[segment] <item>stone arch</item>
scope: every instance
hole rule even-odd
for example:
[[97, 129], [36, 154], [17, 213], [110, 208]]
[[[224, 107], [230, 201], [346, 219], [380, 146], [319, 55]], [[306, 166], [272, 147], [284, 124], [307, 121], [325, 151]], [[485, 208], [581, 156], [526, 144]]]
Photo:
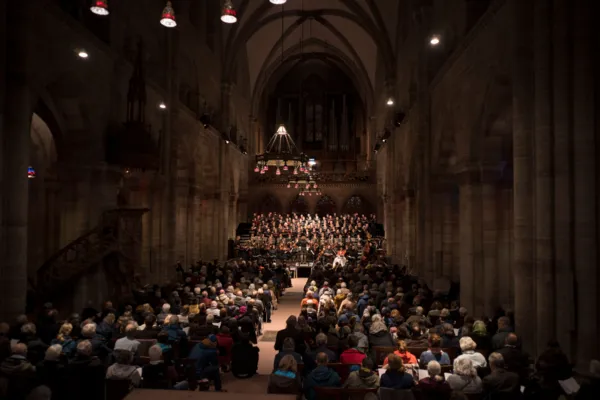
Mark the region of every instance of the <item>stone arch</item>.
[[[373, 88], [367, 72], [361, 61], [357, 63], [336, 47], [318, 38], [310, 38], [294, 45], [285, 50], [283, 54], [283, 60], [266, 58], [257, 77], [252, 96], [252, 109], [253, 115], [259, 115], [259, 106], [262, 94], [270, 81], [275, 80], [274, 76], [277, 72], [280, 76], [287, 72], [287, 68], [294, 65], [298, 60], [303, 61], [315, 58], [324, 60], [328, 60], [336, 64], [353, 82], [363, 101], [366, 106], [367, 110], [371, 109], [374, 102], [375, 97]], [[315, 47], [323, 50], [321, 51], [305, 52], [308, 47]]]
[[303, 196], [297, 195], [291, 203], [290, 206], [290, 212], [298, 214], [305, 214], [309, 213], [309, 205], [305, 198]]
[[60, 246], [59, 239], [59, 231], [60, 227], [59, 218], [58, 194], [56, 181], [58, 157], [54, 134], [50, 127], [53, 122], [49, 123], [36, 113], [32, 113], [30, 132], [30, 156], [29, 163], [34, 169], [37, 176], [33, 179], [29, 179], [28, 214], [28, 273], [29, 277], [35, 277], [37, 271], [43, 264]]
[[335, 201], [331, 197], [327, 195], [322, 195], [319, 199], [316, 204], [316, 214], [320, 216], [324, 216], [328, 214], [330, 215], [337, 212], [337, 207]]
[[344, 204], [342, 208], [342, 213], [345, 214], [355, 214], [355, 213], [368, 215], [373, 212], [372, 207], [368, 201], [362, 196], [356, 194], [349, 197]]
[[[356, 66], [349, 58], [334, 47], [325, 45], [324, 51], [305, 54], [300, 53], [290, 54], [288, 49], [288, 56], [284, 58], [283, 64], [279, 61], [271, 63], [267, 68], [262, 70], [260, 73], [252, 95], [252, 115], [259, 115], [262, 94], [270, 81], [275, 79], [273, 76], [276, 72], [280, 74], [285, 73], [286, 69], [281, 66], [292, 66], [299, 60], [306, 60], [313, 59], [328, 60], [333, 62], [352, 79], [368, 111], [374, 103], [374, 94], [369, 79], [362, 75]], [[294, 50], [299, 49], [295, 45]]]
[[[362, 7], [347, 0], [341, 0], [351, 12], [341, 9], [326, 9], [303, 11], [298, 9], [286, 10], [270, 14], [263, 18], [272, 6], [268, 3], [264, 3], [260, 6], [247, 18], [247, 22], [241, 26], [237, 24], [232, 28], [227, 41], [225, 51], [225, 76], [230, 76], [235, 67], [237, 57], [241, 48], [247, 41], [251, 37], [264, 26], [279, 19], [292, 16], [304, 17], [331, 16], [340, 17], [353, 22], [370, 36], [381, 52], [384, 63], [384, 69], [388, 80], [392, 80], [395, 74], [395, 58], [391, 43], [387, 34], [379, 29], [377, 24], [371, 19]], [[238, 7], [241, 16], [247, 7], [249, 0], [243, 0], [242, 6]]]

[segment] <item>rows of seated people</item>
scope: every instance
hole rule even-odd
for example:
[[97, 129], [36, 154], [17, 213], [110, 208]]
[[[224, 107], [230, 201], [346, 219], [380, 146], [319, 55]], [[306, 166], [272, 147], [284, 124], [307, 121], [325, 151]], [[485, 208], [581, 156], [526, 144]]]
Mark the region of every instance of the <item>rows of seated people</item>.
[[[571, 394], [566, 382], [574, 375], [569, 361], [556, 342], [549, 343], [547, 349], [534, 362], [522, 348], [519, 336], [514, 332], [512, 315], [500, 309], [494, 318], [483, 317], [476, 320], [447, 292], [433, 292], [423, 282], [402, 274], [399, 269], [380, 265], [371, 265], [367, 268], [350, 266], [341, 270], [314, 270], [301, 303], [300, 315], [288, 318], [286, 328], [278, 332], [275, 347], [279, 352], [275, 360], [269, 383], [269, 393], [301, 393], [309, 400], [338, 396], [336, 390], [352, 395], [355, 389], [360, 396], [379, 396], [383, 399], [396, 398], [402, 393], [410, 398], [425, 399], [473, 398], [478, 399], [555, 399]], [[598, 387], [598, 380], [591, 380], [577, 392], [577, 399], [588, 398]]]
[[[43, 386], [51, 391], [55, 399], [106, 399], [120, 399], [133, 387], [191, 390], [198, 388], [206, 389], [209, 384], [222, 391], [220, 371], [229, 369], [238, 377], [248, 377], [256, 374], [258, 363], [258, 349], [255, 345], [263, 321], [269, 321], [271, 311], [282, 291], [277, 285], [274, 268], [270, 266], [259, 268], [253, 265], [229, 263], [207, 269], [198, 265], [181, 274], [182, 283], [170, 288], [152, 288], [145, 299], [150, 302], [138, 305], [125, 303], [119, 313], [110, 302], [106, 302], [100, 311], [88, 307], [82, 311], [83, 321], [77, 313], [66, 320], [59, 320], [57, 310], [47, 303], [35, 322], [23, 314], [12, 326], [0, 322], [0, 398], [23, 399], [36, 387]], [[162, 297], [164, 291], [169, 293], [168, 300]]]

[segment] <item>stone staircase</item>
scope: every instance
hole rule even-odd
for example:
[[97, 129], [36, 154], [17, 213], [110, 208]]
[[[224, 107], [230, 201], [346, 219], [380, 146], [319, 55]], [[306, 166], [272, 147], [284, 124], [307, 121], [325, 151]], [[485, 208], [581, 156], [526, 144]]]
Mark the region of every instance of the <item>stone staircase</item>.
[[97, 226], [80, 236], [58, 251], [43, 264], [38, 270], [35, 283], [30, 278], [29, 282], [37, 297], [42, 301], [55, 300], [70, 287], [76, 284], [79, 278], [91, 270], [102, 266], [108, 257], [118, 260], [118, 270], [116, 274], [111, 273], [113, 279], [132, 282], [135, 269], [139, 266], [141, 253], [141, 217], [149, 209], [129, 208], [120, 208], [106, 211], [103, 213]]

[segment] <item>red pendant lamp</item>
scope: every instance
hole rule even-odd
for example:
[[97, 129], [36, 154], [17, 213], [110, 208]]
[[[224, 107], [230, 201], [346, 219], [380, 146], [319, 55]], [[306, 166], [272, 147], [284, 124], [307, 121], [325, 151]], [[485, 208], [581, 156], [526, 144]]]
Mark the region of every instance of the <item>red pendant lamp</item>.
[[104, 16], [109, 15], [108, 4], [108, 0], [94, 0], [90, 9], [91, 12], [97, 15]]
[[232, 0], [225, 0], [225, 3], [223, 7], [221, 17], [221, 21], [228, 24], [232, 24], [237, 22], [237, 14], [235, 9], [231, 1]]
[[160, 23], [164, 26], [168, 28], [173, 28], [177, 26], [174, 9], [173, 9], [171, 1], [167, 1], [167, 3], [162, 13]]

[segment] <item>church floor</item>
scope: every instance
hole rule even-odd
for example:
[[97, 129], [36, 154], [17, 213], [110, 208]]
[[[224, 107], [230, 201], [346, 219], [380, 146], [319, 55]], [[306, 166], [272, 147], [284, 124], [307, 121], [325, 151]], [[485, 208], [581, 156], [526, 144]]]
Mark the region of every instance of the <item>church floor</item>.
[[[229, 393], [260, 393], [265, 394], [269, 375], [272, 371], [274, 358], [277, 352], [274, 349], [275, 341], [261, 341], [262, 336], [258, 338], [258, 346], [260, 349], [258, 370], [259, 374], [250, 379], [237, 379], [230, 373], [223, 375], [223, 386]], [[279, 308], [273, 313], [271, 324], [263, 323], [263, 333], [266, 331], [277, 331], [285, 328], [285, 322], [290, 315], [298, 315], [300, 310], [300, 305], [303, 295], [303, 289], [306, 282], [306, 278], [299, 278], [291, 280], [293, 287], [286, 290], [285, 295], [280, 299]]]

